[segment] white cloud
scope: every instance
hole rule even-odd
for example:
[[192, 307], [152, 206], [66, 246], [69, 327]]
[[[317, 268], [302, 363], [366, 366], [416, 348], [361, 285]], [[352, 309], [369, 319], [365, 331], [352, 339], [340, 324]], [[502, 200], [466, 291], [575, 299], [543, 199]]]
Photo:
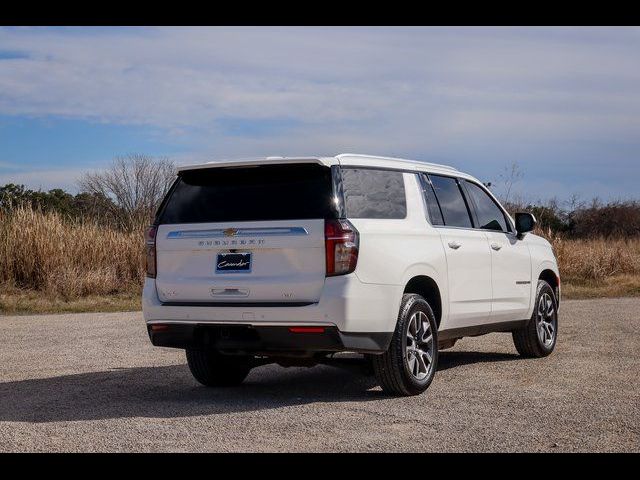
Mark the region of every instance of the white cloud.
[[[565, 153], [583, 140], [634, 144], [637, 156], [640, 133], [640, 30], [636, 28], [289, 28], [188, 28], [125, 28], [109, 30], [76, 29], [54, 30], [33, 28], [0, 30], [0, 50], [23, 52], [28, 58], [0, 59], [0, 114], [41, 116], [56, 115], [105, 122], [148, 125], [162, 128], [171, 137], [189, 143], [194, 156], [237, 156], [275, 154], [331, 154], [346, 150], [441, 159], [457, 163], [491, 155], [503, 166], [508, 159], [529, 157], [558, 148]], [[229, 135], [224, 126], [228, 118], [267, 123], [275, 119], [290, 119], [290, 125], [267, 136]], [[615, 160], [631, 165], [630, 156]]]
[[[472, 111], [480, 122], [506, 122], [529, 111], [550, 115], [550, 123], [563, 131], [571, 131], [573, 122], [587, 116], [624, 121], [640, 109], [640, 63], [634, 61], [640, 42], [638, 31], [552, 30], [556, 35], [546, 35], [547, 30], [433, 29], [243, 28], [189, 28], [139, 29], [125, 28], [106, 33], [24, 30], [0, 30], [1, 49], [26, 52], [31, 58], [0, 60], [0, 113], [73, 116], [115, 122], [148, 124], [165, 127], [213, 126], [218, 119], [231, 116], [252, 119], [287, 117], [310, 123], [350, 122], [403, 123], [450, 120], [447, 115], [462, 116]], [[612, 45], [593, 44], [587, 40], [593, 35], [607, 38]]]

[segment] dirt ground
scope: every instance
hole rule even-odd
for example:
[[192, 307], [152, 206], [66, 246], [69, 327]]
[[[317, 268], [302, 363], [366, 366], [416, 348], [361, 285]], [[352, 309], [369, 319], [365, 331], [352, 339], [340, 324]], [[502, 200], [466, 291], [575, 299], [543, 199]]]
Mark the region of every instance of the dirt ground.
[[509, 333], [462, 339], [454, 348], [441, 353], [439, 369], [429, 390], [421, 396], [397, 399], [383, 394], [371, 376], [365, 376], [357, 362], [343, 367], [286, 368], [270, 365], [254, 369], [242, 387], [216, 390], [202, 387], [191, 377], [182, 351], [153, 347], [149, 342], [140, 312], [101, 313], [0, 317], [0, 451], [474, 451], [640, 451], [640, 298], [563, 301], [561, 308], [557, 351], [545, 359], [521, 359], [516, 352]]

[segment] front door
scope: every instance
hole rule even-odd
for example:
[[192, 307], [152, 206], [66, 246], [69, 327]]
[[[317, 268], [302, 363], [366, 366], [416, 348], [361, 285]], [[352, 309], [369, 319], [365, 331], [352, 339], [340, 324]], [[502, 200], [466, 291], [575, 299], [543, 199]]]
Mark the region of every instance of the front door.
[[495, 232], [486, 232], [491, 250], [492, 278], [493, 299], [492, 304], [492, 320], [497, 322], [502, 321], [524, 320], [528, 314], [531, 292], [531, 263], [528, 245], [511, 233]]
[[517, 237], [510, 221], [494, 199], [478, 184], [464, 180], [464, 186], [470, 200], [474, 207], [475, 218], [478, 229], [483, 230], [486, 236], [491, 255], [492, 312], [491, 316], [492, 322], [522, 320], [526, 318], [529, 308], [531, 292], [531, 263], [528, 245]]

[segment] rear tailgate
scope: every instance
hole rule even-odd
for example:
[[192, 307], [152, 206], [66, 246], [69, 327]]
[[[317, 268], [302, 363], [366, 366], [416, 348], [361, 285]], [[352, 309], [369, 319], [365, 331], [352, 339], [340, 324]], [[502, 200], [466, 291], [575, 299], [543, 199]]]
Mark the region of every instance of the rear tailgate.
[[335, 215], [330, 168], [315, 163], [207, 169], [183, 172], [159, 216], [156, 240], [157, 264], [156, 288], [160, 301], [175, 303], [306, 303], [319, 301], [325, 277], [324, 220]]
[[[157, 292], [162, 302], [314, 302], [319, 299], [325, 276], [324, 220], [311, 220], [160, 225], [156, 239], [158, 270], [156, 281]], [[224, 268], [239, 257], [241, 265], [228, 270]], [[251, 254], [247, 256], [218, 255], [233, 252]]]

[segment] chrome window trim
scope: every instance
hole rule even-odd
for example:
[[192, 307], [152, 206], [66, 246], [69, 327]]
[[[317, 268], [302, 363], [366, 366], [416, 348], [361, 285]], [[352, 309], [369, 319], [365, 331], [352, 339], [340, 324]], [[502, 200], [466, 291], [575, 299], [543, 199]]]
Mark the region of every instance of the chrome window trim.
[[444, 228], [462, 230], [467, 230], [481, 232], [500, 233], [517, 238], [517, 235], [512, 232], [507, 232], [500, 230], [486, 229], [476, 228], [462, 227], [442, 225], [430, 225], [436, 228], [440, 228], [440, 229]]

